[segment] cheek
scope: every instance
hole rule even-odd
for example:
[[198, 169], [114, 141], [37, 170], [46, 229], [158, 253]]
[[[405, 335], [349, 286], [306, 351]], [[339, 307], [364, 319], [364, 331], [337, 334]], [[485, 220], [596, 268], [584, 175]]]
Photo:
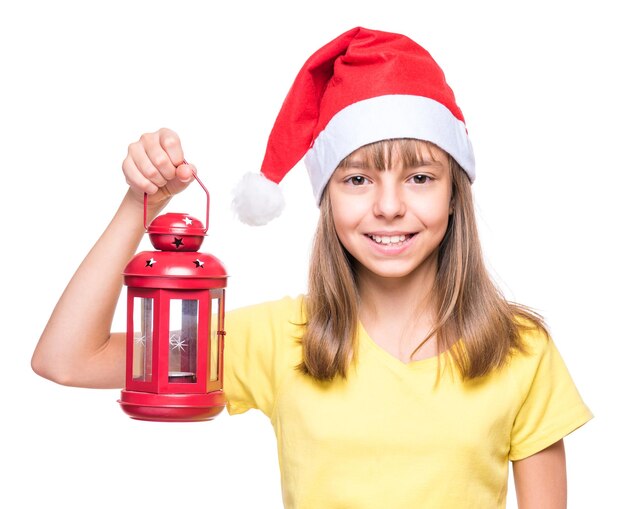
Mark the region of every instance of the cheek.
[[439, 199], [420, 201], [416, 208], [416, 213], [423, 223], [426, 226], [433, 229], [446, 228], [449, 220], [450, 209], [449, 200], [446, 200], [444, 196]]
[[355, 219], [355, 214], [347, 207], [337, 206], [333, 205], [332, 216], [336, 232], [343, 244], [347, 235], [354, 230], [357, 225]]
[[363, 200], [352, 200], [348, 199], [344, 196], [337, 197], [331, 187], [329, 196], [332, 209], [332, 216], [335, 227], [338, 234], [341, 238], [343, 234], [355, 229], [358, 225], [360, 220], [364, 213]]

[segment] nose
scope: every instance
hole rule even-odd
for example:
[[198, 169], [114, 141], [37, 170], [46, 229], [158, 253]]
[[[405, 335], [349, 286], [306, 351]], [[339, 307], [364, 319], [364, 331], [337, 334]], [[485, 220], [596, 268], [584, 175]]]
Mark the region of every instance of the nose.
[[374, 205], [374, 215], [388, 219], [392, 219], [396, 217], [400, 217], [404, 215], [406, 211], [406, 207], [405, 198], [400, 187], [394, 183], [390, 182], [384, 182], [379, 185], [379, 187]]

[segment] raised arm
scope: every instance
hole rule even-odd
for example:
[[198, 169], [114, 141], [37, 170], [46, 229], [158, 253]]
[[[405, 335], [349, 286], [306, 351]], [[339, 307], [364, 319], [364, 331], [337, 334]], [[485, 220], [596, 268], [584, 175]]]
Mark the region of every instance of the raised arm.
[[184, 189], [192, 179], [193, 166], [183, 164], [183, 152], [178, 136], [172, 130], [162, 129], [154, 133], [145, 134], [136, 142], [130, 145], [122, 166], [129, 188], [111, 222], [76, 271], [54, 309], [33, 354], [32, 367], [37, 374], [63, 385], [100, 388], [123, 387], [125, 370], [125, 333], [111, 333], [111, 325], [123, 283], [122, 272], [126, 264], [136, 251], [144, 232], [143, 219], [143, 193], [149, 193], [148, 221], [152, 219], [167, 204], [171, 197]]

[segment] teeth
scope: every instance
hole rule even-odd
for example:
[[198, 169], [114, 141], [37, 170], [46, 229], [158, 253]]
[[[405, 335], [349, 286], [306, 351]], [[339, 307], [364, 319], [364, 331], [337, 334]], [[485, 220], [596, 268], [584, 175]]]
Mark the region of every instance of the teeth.
[[377, 243], [387, 245], [391, 244], [395, 244], [403, 242], [407, 239], [405, 235], [384, 236], [374, 235], [370, 235], [370, 239], [371, 238]]

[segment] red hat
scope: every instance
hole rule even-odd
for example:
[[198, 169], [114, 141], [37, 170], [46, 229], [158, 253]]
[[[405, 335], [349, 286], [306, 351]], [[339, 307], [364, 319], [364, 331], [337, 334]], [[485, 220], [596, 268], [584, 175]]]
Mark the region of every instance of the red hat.
[[285, 175], [304, 157], [317, 204], [330, 177], [340, 162], [351, 153], [362, 146], [385, 139], [412, 138], [432, 142], [452, 156], [473, 181], [475, 177], [474, 156], [462, 113], [440, 67], [426, 50], [404, 35], [356, 27], [341, 35], [314, 53], [306, 62], [298, 74], [282, 106], [270, 135], [260, 174], [247, 174], [235, 191], [234, 208], [240, 219], [249, 224], [264, 224], [282, 213], [283, 201], [278, 185]]

